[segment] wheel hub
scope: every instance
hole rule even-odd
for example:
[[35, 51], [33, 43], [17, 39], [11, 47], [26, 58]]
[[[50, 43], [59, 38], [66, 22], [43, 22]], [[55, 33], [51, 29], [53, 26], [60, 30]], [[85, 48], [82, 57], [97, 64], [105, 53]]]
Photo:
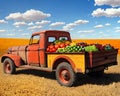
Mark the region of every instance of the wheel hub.
[[5, 69], [7, 74], [8, 73], [9, 73], [11, 69], [10, 65], [11, 64], [7, 63]]
[[60, 74], [61, 81], [65, 83], [68, 83], [70, 79], [70, 74], [68, 70], [62, 70]]

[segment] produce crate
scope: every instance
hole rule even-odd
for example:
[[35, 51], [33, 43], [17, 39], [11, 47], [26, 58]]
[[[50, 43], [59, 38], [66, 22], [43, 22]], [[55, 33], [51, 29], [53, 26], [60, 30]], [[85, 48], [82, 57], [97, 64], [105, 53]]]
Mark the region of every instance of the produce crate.
[[117, 57], [118, 49], [115, 49], [111, 50], [104, 51], [92, 52], [88, 52], [90, 53], [86, 52], [85, 54], [85, 58], [86, 68], [92, 68], [102, 66], [107, 66], [116, 65], [117, 63]]

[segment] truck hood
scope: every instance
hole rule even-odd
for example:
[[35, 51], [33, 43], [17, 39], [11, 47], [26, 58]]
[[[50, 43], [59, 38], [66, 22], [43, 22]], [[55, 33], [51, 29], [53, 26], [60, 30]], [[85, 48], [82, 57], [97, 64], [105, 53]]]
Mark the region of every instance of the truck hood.
[[8, 53], [17, 52], [21, 51], [25, 51], [28, 45], [24, 45], [26, 46], [15, 46], [8, 49]]

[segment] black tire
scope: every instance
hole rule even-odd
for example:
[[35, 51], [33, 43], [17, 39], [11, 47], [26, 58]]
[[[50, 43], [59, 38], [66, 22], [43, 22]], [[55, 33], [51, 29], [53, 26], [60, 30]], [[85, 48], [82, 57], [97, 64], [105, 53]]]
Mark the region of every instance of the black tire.
[[4, 73], [9, 74], [14, 74], [16, 72], [16, 68], [14, 63], [10, 58], [6, 58], [3, 63], [3, 69]]
[[59, 84], [63, 86], [70, 87], [74, 85], [75, 81], [75, 74], [70, 64], [66, 62], [63, 62], [59, 64], [56, 70], [56, 78]]

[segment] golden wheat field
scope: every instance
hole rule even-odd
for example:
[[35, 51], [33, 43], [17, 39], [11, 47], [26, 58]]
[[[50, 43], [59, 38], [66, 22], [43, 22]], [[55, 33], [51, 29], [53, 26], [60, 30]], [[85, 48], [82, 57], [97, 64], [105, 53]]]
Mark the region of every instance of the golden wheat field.
[[29, 40], [27, 39], [20, 39], [6, 38], [0, 38], [0, 55], [1, 55], [5, 52], [6, 52], [8, 48], [13, 46], [24, 45], [29, 44]]
[[[13, 46], [24, 45], [28, 45], [29, 43], [29, 39], [20, 39], [6, 38], [0, 38], [0, 55], [4, 52], [2, 51], [6, 51], [9, 47]], [[120, 48], [120, 39], [75, 39], [71, 41], [76, 42], [85, 42], [89, 44], [94, 43], [106, 44], [110, 44], [116, 48]], [[120, 54], [120, 49], [119, 52]]]
[[[17, 70], [16, 74], [12, 75], [4, 74], [2, 70], [2, 64], [0, 64], [0, 96], [120, 96], [120, 55], [118, 55], [118, 65], [110, 67], [107, 71], [106, 69], [104, 76], [103, 74], [103, 77], [90, 77], [87, 75], [83, 75], [77, 74], [77, 81], [74, 87], [68, 87], [60, 86], [57, 82], [54, 73], [50, 73], [36, 70], [20, 69], [17, 69]], [[0, 39], [0, 56], [5, 53], [8, 47], [12, 46], [23, 45], [28, 44], [29, 41], [26, 39]], [[75, 42], [84, 41], [82, 42], [93, 43], [98, 43], [107, 44], [109, 43], [117, 48], [120, 48], [120, 43], [119, 45], [120, 40], [84, 40], [72, 40]]]

